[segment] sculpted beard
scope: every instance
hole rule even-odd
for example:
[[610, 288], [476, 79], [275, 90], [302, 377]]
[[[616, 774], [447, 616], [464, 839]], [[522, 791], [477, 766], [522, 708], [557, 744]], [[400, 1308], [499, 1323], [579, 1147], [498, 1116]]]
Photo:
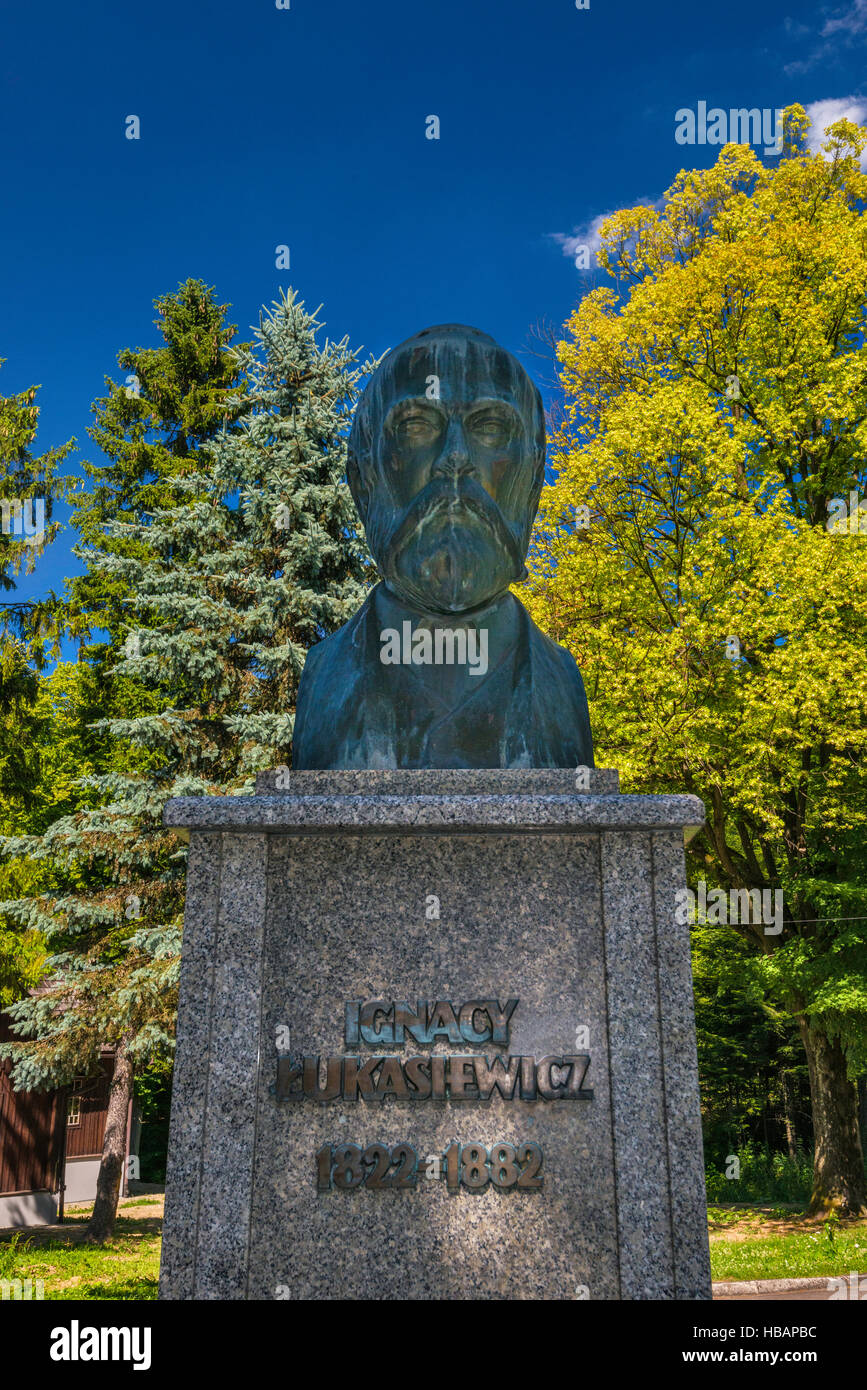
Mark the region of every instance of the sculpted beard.
[[450, 613], [471, 610], [501, 593], [523, 573], [523, 553], [503, 517], [480, 484], [470, 477], [456, 484], [445, 479], [434, 479], [405, 511], [389, 541], [386, 580], [392, 590], [411, 603], [425, 609]]

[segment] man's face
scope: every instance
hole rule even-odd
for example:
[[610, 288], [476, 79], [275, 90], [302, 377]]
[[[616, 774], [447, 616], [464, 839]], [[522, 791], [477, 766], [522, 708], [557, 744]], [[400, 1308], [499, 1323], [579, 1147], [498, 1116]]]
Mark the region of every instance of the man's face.
[[504, 591], [523, 572], [524, 542], [536, 468], [533, 422], [523, 415], [513, 365], [507, 355], [491, 346], [463, 353], [452, 343], [440, 341], [406, 351], [394, 362], [383, 408], [379, 461], [392, 500], [383, 568], [388, 587], [412, 604], [438, 612], [453, 613], [474, 609]]

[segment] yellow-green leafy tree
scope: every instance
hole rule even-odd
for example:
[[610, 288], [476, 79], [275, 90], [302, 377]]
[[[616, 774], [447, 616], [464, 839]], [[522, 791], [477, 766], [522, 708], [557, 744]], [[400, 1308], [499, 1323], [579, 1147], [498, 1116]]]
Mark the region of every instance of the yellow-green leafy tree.
[[786, 144], [774, 167], [765, 167], [748, 147], [726, 145], [712, 169], [680, 173], [661, 208], [618, 211], [603, 227], [600, 262], [613, 282], [587, 294], [569, 319], [558, 353], [567, 411], [552, 460], [559, 476], [543, 499], [523, 598], [539, 624], [574, 653], [587, 681], [598, 764], [620, 767], [625, 790], [695, 792], [707, 805], [707, 826], [690, 847], [690, 881], [707, 883], [708, 919], [738, 931], [757, 951], [768, 996], [796, 1019], [809, 1068], [815, 1140], [813, 1208], [855, 1215], [867, 1207], [855, 1081], [867, 1062], [867, 500], [867, 351], [864, 340], [867, 275], [867, 182], [859, 167], [867, 131], [843, 120], [828, 128], [822, 154], [806, 151], [806, 113], [796, 106], [785, 113]]

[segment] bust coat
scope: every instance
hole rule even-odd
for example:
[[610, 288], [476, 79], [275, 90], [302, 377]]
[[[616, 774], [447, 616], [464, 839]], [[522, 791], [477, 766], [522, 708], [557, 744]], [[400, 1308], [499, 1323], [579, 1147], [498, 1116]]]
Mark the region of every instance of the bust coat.
[[310, 650], [301, 680], [293, 746], [293, 764], [297, 769], [362, 768], [500, 768], [593, 766], [588, 707], [580, 673], [572, 656], [539, 631], [518, 599], [508, 593], [501, 602], [514, 606], [518, 639], [504, 651], [491, 651], [487, 672], [463, 690], [452, 705], [426, 677], [429, 668], [409, 664], [382, 666], [381, 631], [395, 624], [395, 614], [380, 583], [371, 592], [359, 612], [340, 629]]

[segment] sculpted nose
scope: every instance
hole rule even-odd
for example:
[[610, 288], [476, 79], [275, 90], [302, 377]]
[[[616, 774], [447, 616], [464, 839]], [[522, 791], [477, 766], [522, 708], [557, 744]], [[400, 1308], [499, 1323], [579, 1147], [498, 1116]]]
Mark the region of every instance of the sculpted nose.
[[450, 421], [442, 451], [433, 470], [436, 475], [454, 478], [468, 472], [471, 467], [471, 462], [461, 420], [455, 418]]

